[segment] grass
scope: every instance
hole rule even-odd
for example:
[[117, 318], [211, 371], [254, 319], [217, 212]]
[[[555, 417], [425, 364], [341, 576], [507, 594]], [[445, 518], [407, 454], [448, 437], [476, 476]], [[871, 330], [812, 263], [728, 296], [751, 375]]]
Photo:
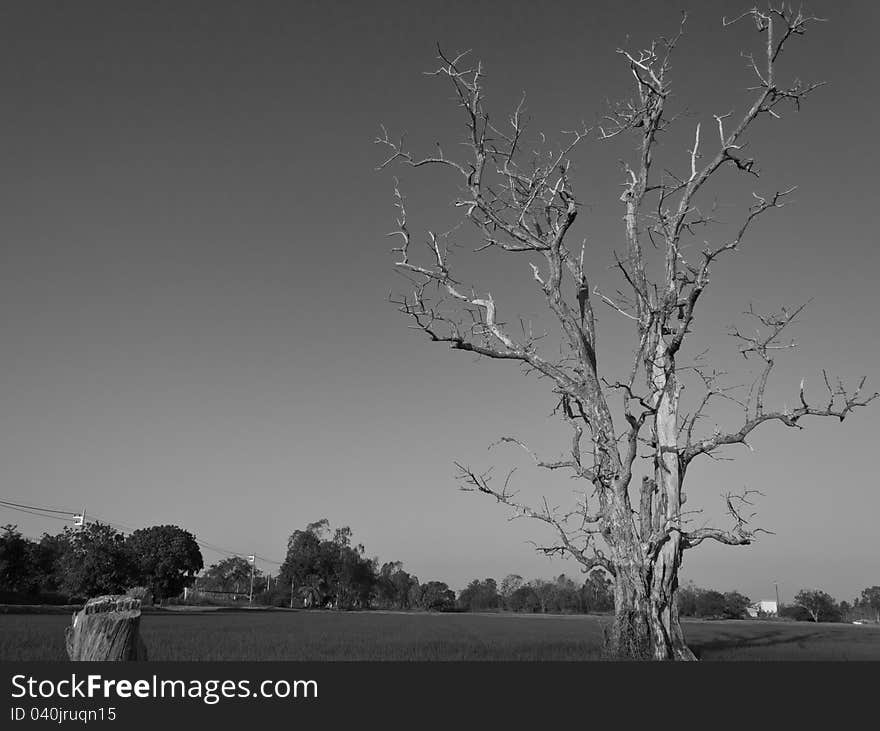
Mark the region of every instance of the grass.
[[[387, 660], [426, 661], [479, 660], [541, 661], [552, 660], [599, 660], [601, 653], [603, 630], [610, 618], [589, 616], [441, 614], [302, 612], [249, 612], [245, 610], [175, 612], [144, 614], [140, 627], [151, 660], [277, 660], [288, 661]], [[684, 627], [691, 648], [703, 660], [880, 660], [880, 627], [767, 621], [684, 621]], [[0, 661], [65, 660], [64, 629], [70, 622], [69, 615], [7, 615], [0, 615]]]

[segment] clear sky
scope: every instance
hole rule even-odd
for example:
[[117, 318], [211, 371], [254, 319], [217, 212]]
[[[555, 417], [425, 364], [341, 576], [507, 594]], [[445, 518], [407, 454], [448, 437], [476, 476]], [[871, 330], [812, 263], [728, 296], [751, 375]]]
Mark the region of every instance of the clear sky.
[[[3, 465], [2, 499], [87, 512], [134, 527], [174, 522], [213, 544], [281, 560], [290, 532], [320, 518], [351, 527], [370, 555], [403, 562], [423, 580], [440, 579], [459, 589], [473, 577], [578, 575], [576, 563], [539, 557], [527, 541], [550, 539], [541, 524], [508, 520], [502, 507], [456, 488], [453, 460], [502, 473], [514, 465], [521, 499], [566, 504], [574, 484], [529, 469], [528, 455], [486, 447], [500, 436], [515, 435], [553, 457], [564, 450], [568, 434], [548, 415], [555, 403], [545, 384], [522, 376], [512, 364], [479, 362], [421, 338], [386, 299], [399, 286], [385, 234], [393, 228], [392, 175], [374, 171], [383, 151], [371, 144], [382, 122], [424, 151], [440, 140], [452, 152], [463, 132], [447, 86], [421, 72], [433, 69], [436, 41], [452, 51], [469, 49], [486, 64], [489, 104], [501, 118], [524, 90], [533, 127], [551, 136], [602, 114], [607, 100], [628, 97], [633, 87], [615, 51], [676, 30], [680, 4], [663, 2], [240, 2], [32, 2], [0, 7], [2, 261], [0, 291], [0, 459]], [[747, 186], [731, 175], [715, 190], [722, 219], [733, 222], [751, 192], [800, 185], [793, 204], [760, 221], [740, 253], [719, 265], [698, 315], [696, 339], [738, 383], [750, 374], [724, 333], [751, 301], [764, 310], [813, 298], [792, 334], [802, 347], [785, 355], [767, 393], [770, 404], [795, 403], [800, 378], [818, 393], [822, 369], [880, 387], [877, 272], [876, 3], [820, 1], [809, 8], [827, 19], [793, 44], [780, 72], [829, 82], [796, 113], [758, 124], [751, 139], [763, 176]], [[705, 545], [685, 554], [684, 579], [771, 599], [775, 580], [787, 600], [801, 587], [820, 586], [843, 600], [880, 581], [876, 526], [880, 507], [876, 463], [878, 405], [840, 423], [809, 421], [802, 432], [768, 424], [729, 462], [704, 462], [689, 471], [688, 506], [706, 509], [696, 522], [722, 520], [722, 491], [761, 489], [758, 524], [775, 532], [748, 548]], [[720, 16], [740, 13], [748, 4], [701, 1], [693, 5], [674, 68], [674, 104], [690, 113], [664, 143], [665, 164], [682, 169], [696, 121], [709, 128], [713, 114], [742, 109], [751, 80], [740, 53], [758, 38], [747, 22], [722, 30]], [[574, 236], [587, 238], [596, 281], [613, 289], [612, 250], [622, 245], [619, 159], [632, 159], [632, 141], [584, 144], [575, 157], [573, 183], [584, 205]], [[541, 318], [526, 260], [476, 260], [462, 252], [460, 263], [481, 291], [492, 291], [503, 313]], [[399, 171], [415, 233], [453, 226], [456, 181], [436, 170]], [[599, 309], [600, 368], [611, 378], [634, 346], [626, 319]], [[0, 517], [35, 537], [62, 524], [4, 510]], [[719, 412], [719, 426], [735, 426], [733, 413]], [[475, 244], [475, 231], [462, 228], [461, 243]]]

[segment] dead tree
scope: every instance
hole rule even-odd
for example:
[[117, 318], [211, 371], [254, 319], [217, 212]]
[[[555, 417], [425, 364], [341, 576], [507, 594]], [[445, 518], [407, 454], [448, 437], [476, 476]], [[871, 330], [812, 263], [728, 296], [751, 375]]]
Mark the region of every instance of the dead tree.
[[71, 661], [116, 661], [147, 660], [146, 648], [139, 634], [141, 611], [141, 600], [128, 596], [107, 595], [90, 599], [81, 610], [73, 615], [72, 625], [66, 629], [66, 650]]
[[[384, 129], [377, 141], [390, 153], [378, 169], [394, 165], [449, 168], [460, 176], [462, 195], [454, 202], [478, 229], [481, 240], [475, 251], [495, 250], [530, 259], [532, 278], [558, 326], [562, 356], [548, 357], [526, 327], [517, 333], [504, 322], [494, 297], [464, 286], [449, 260], [452, 235], [428, 234], [426, 259], [413, 250], [405, 200], [396, 181], [396, 267], [413, 281], [413, 292], [393, 300], [414, 325], [435, 341], [485, 358], [516, 362], [550, 382], [558, 404], [555, 411], [571, 428], [571, 443], [563, 460], [534, 459], [539, 468], [570, 471], [584, 482], [578, 503], [569, 513], [521, 504], [507, 488], [491, 485], [488, 475], [459, 465], [463, 489], [486, 493], [519, 514], [551, 525], [558, 540], [539, 551], [571, 555], [588, 571], [599, 566], [614, 577], [616, 614], [608, 644], [615, 657], [693, 659], [679, 624], [676, 596], [682, 553], [708, 539], [731, 545], [748, 545], [759, 531], [748, 520], [749, 493], [725, 496], [733, 527], [687, 529], [682, 488], [690, 463], [728, 446], [745, 443], [753, 431], [768, 421], [799, 429], [805, 416], [844, 418], [879, 395], [863, 395], [864, 378], [852, 391], [824, 376], [827, 397], [819, 403], [800, 386], [798, 405], [780, 410], [765, 406], [765, 393], [777, 349], [791, 347], [780, 338], [801, 307], [770, 315], [748, 312], [760, 327], [754, 336], [734, 331], [744, 357], [758, 359], [761, 369], [748, 397], [738, 400], [744, 414], [740, 426], [699, 438], [696, 426], [714, 400], [733, 397], [710, 369], [696, 365], [705, 393], [694, 412], [686, 415], [679, 404], [683, 373], [676, 360], [693, 327], [701, 295], [710, 283], [710, 271], [723, 256], [738, 249], [759, 217], [784, 205], [792, 189], [757, 194], [731, 238], [698, 249], [686, 247], [696, 228], [714, 223], [697, 206], [696, 199], [724, 167], [757, 177], [756, 162], [745, 155], [747, 133], [760, 117], [778, 118], [785, 105], [797, 106], [821, 84], [781, 83], [776, 73], [784, 48], [818, 19], [784, 6], [751, 10], [723, 25], [751, 21], [761, 38], [761, 52], [746, 57], [754, 75], [753, 98], [742, 115], [716, 114], [710, 130], [697, 125], [680, 174], [657, 170], [654, 161], [658, 138], [674, 121], [666, 109], [670, 93], [670, 57], [683, 32], [638, 51], [618, 50], [636, 85], [634, 99], [618, 105], [593, 129], [579, 129], [556, 153], [527, 146], [521, 103], [502, 126], [486, 111], [482, 65], [440, 52], [441, 65], [433, 74], [450, 82], [465, 121], [467, 160], [448, 156], [439, 145], [432, 156], [417, 156]], [[622, 205], [626, 251], [614, 254], [624, 293], [614, 299], [590, 288], [590, 269], [601, 264], [585, 260], [585, 249], [568, 241], [579, 209], [571, 178], [570, 151], [589, 137], [606, 140], [623, 135], [635, 137], [638, 157], [626, 166]], [[627, 373], [611, 380], [599, 375], [594, 307], [597, 300], [617, 311], [632, 331], [634, 357]], [[638, 457], [647, 457], [651, 472], [639, 479], [634, 468]], [[620, 396], [617, 426], [610, 405], [614, 394]], [[525, 446], [512, 436], [500, 441]]]

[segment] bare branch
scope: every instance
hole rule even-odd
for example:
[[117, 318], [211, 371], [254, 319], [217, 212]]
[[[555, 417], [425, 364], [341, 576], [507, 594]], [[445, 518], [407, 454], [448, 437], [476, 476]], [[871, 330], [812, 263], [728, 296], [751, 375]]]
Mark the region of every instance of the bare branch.
[[[541, 551], [547, 554], [566, 551], [589, 570], [598, 565], [613, 573], [614, 568], [593, 545], [592, 536], [601, 532], [601, 527], [595, 526], [605, 518], [602, 514], [590, 514], [585, 511], [574, 511], [561, 515], [551, 507], [546, 498], [542, 499], [542, 508], [537, 510], [514, 500], [515, 495], [509, 491], [509, 484], [513, 471], [509, 473], [501, 490], [496, 490], [490, 486], [491, 477], [490, 473], [478, 474], [459, 463], [455, 463], [459, 471], [458, 479], [462, 482], [460, 489], [467, 491], [475, 491], [490, 495], [499, 502], [513, 509], [514, 513], [511, 519], [523, 517], [531, 518], [552, 525], [562, 543], [559, 547], [536, 547]], [[567, 528], [567, 522], [576, 515], [581, 525], [575, 529]], [[578, 540], [583, 541], [583, 545], [577, 545]]]
[[746, 510], [755, 504], [748, 498], [752, 495], [762, 495], [758, 490], [745, 490], [740, 494], [726, 493], [724, 497], [728, 513], [734, 522], [733, 529], [727, 530], [706, 527], [683, 533], [683, 548], [688, 549], [696, 546], [706, 539], [711, 539], [729, 545], [747, 545], [753, 542], [758, 533], [774, 534], [766, 529], [749, 527], [751, 519], [757, 514], [753, 511], [746, 515]]

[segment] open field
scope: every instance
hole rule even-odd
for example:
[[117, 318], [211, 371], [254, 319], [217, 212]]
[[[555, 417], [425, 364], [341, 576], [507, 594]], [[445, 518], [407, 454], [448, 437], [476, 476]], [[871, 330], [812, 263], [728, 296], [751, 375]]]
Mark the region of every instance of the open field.
[[[142, 633], [152, 660], [283, 660], [303, 661], [344, 660], [410, 660], [417, 661], [496, 660], [532, 661], [601, 659], [602, 636], [609, 617], [585, 616], [386, 613], [382, 612], [338, 613], [327, 611], [242, 611], [149, 612], [142, 617]], [[699, 658], [707, 660], [880, 660], [880, 627], [767, 621], [683, 621], [688, 641]], [[0, 661], [64, 660], [64, 630], [70, 615], [0, 614]]]

